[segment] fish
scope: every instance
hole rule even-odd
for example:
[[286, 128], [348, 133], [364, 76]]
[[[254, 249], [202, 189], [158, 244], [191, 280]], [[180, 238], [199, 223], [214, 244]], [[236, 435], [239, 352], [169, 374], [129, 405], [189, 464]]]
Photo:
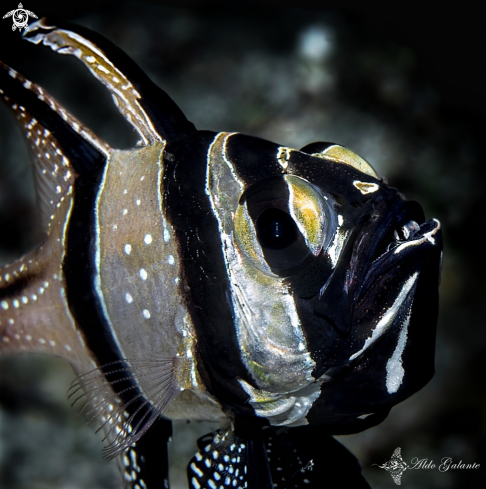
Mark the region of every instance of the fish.
[[361, 432], [384, 421], [392, 407], [424, 387], [434, 374], [434, 355], [442, 249], [441, 225], [437, 219], [426, 220], [420, 203], [409, 201], [377, 175], [369, 162], [337, 143], [313, 142], [298, 150], [241, 133], [197, 130], [167, 93], [155, 85], [133, 60], [103, 36], [85, 28], [44, 18], [32, 24], [23, 36], [26, 41], [78, 59], [112, 95], [114, 103], [139, 136], [137, 147], [125, 151], [111, 147], [65, 109], [41, 87], [2, 63], [0, 67], [0, 97], [17, 117], [32, 154], [44, 239], [33, 251], [0, 270], [0, 355], [33, 352], [64, 357], [78, 376], [68, 395], [90, 425], [105, 433], [104, 457], [117, 459], [125, 487], [136, 489], [169, 487], [168, 445], [174, 420], [214, 421], [221, 428], [197, 440], [197, 451], [186, 467], [189, 488], [239, 488], [368, 487], [357, 459], [332, 436]]

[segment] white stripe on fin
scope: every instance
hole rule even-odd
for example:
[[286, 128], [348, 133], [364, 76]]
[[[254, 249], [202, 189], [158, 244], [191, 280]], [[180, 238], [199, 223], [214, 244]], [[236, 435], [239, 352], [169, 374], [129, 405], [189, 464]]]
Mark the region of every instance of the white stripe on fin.
[[[29, 113], [28, 108], [20, 105], [13, 99], [0, 92], [0, 96], [3, 100], [15, 114], [27, 139], [34, 161], [34, 175], [40, 207], [42, 225], [44, 230], [49, 234], [51, 226], [54, 220], [53, 216], [57, 215], [62, 203], [70, 192], [77, 174], [64, 152], [62, 147], [52, 133]], [[45, 111], [47, 115], [51, 110], [56, 113], [72, 128], [104, 154], [108, 155], [111, 149], [87, 129], [82, 124], [60, 107], [56, 101], [52, 98], [37, 85], [27, 80], [20, 74], [15, 72], [15, 78], [18, 82], [20, 90], [29, 90], [46, 103]], [[0, 69], [11, 71], [8, 66], [0, 62]]]
[[[67, 30], [45, 25], [42, 19], [30, 25], [29, 31], [31, 34], [25, 39], [36, 44], [41, 43], [49, 47], [54, 51], [60, 54], [72, 55], [81, 60], [94, 76], [107, 87], [111, 94], [117, 107], [125, 118], [138, 132], [142, 140], [142, 145], [150, 145], [163, 139], [156, 130], [150, 118], [139, 102], [141, 96], [127, 77], [113, 65], [104, 52], [89, 40], [74, 32]], [[53, 29], [46, 33], [45, 29]], [[44, 29], [38, 32], [37, 28]]]
[[405, 373], [402, 362], [402, 357], [404, 349], [405, 348], [408, 335], [408, 328], [411, 314], [410, 310], [402, 326], [399, 336], [396, 348], [387, 363], [386, 368], [387, 373], [386, 378], [386, 385], [388, 393], [391, 394], [397, 392], [403, 381], [403, 378]]
[[415, 272], [405, 283], [391, 307], [387, 311], [382, 318], [377, 324], [373, 331], [371, 336], [366, 339], [362, 348], [354, 354], [350, 356], [349, 361], [353, 360], [359, 356], [364, 351], [382, 335], [395, 319], [402, 306], [416, 282], [418, 276], [418, 272]]

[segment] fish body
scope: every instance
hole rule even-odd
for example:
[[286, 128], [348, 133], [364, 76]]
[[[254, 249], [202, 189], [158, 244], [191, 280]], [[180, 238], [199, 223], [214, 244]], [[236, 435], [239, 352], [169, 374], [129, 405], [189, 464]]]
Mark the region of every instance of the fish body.
[[[188, 466], [189, 487], [280, 487], [290, 480], [297, 487], [321, 487], [324, 477], [330, 482], [333, 473], [357, 487], [367, 487], [356, 460], [329, 435], [358, 432], [380, 423], [393, 406], [424, 386], [432, 378], [442, 242], [439, 221], [425, 219], [420, 204], [409, 202], [378, 178], [371, 165], [349, 150], [333, 143], [314, 143], [297, 150], [242, 134], [196, 130], [166, 93], [156, 87], [126, 55], [101, 36], [75, 26], [52, 25], [42, 18], [24, 36], [27, 40], [78, 58], [111, 93], [117, 106], [141, 137], [137, 149], [114, 150], [73, 117], [40, 87], [3, 64], [0, 73], [0, 97], [16, 113], [33, 154], [37, 186], [46, 238], [38, 248], [0, 271], [0, 352], [4, 354], [27, 351], [63, 356], [80, 376], [70, 395], [89, 421], [105, 431], [108, 457], [118, 457], [127, 488], [168, 486], [167, 443], [171, 434], [171, 419], [219, 421], [221, 430], [198, 441], [199, 450]], [[321, 439], [318, 450], [308, 447], [311, 438]]]

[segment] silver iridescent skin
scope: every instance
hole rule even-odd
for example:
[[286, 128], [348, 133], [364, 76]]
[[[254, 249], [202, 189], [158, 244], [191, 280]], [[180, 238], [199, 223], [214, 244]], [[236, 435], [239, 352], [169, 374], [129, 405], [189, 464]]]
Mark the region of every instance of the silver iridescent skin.
[[[377, 177], [371, 165], [349, 150], [332, 143], [314, 143], [298, 150], [240, 134], [197, 131], [166, 93], [155, 86], [127, 56], [98, 35], [74, 26], [51, 25], [44, 19], [33, 24], [25, 36], [29, 41], [78, 58], [111, 93], [118, 108], [140, 135], [140, 145], [128, 152], [113, 149], [87, 129], [38, 86], [3, 64], [0, 75], [0, 97], [16, 114], [34, 156], [35, 174], [46, 238], [38, 248], [0, 272], [0, 353], [39, 352], [65, 357], [80, 377], [71, 394], [89, 420], [103, 428], [109, 441], [107, 456], [120, 456], [126, 487], [141, 488], [168, 484], [166, 444], [171, 432], [170, 418], [220, 421], [222, 430], [202, 443], [188, 470], [190, 487], [274, 487], [284, 480], [281, 464], [289, 471], [327, 454], [307, 452], [308, 428], [321, 435], [361, 431], [382, 421], [392, 407], [422, 387], [432, 377], [442, 239], [438, 220], [425, 221], [420, 205], [407, 201]], [[294, 482], [321, 488], [318, 470]], [[280, 449], [277, 459], [267, 454]]]

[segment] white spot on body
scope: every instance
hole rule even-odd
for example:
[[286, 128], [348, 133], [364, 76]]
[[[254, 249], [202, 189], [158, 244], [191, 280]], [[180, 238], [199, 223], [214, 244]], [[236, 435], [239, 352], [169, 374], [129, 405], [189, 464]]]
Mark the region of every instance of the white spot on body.
[[148, 275], [145, 269], [141, 268], [139, 271], [139, 274], [142, 279], [142, 280], [146, 280], [148, 276]]
[[130, 255], [131, 251], [132, 248], [130, 244], [125, 244], [124, 249], [125, 253], [128, 255]]
[[175, 261], [174, 257], [172, 256], [174, 255], [168, 255], [168, 256], [167, 260], [170, 265], [174, 265]]
[[150, 319], [151, 315], [149, 311], [146, 309], [143, 310], [143, 315], [146, 319]]
[[128, 214], [128, 210], [126, 209], [123, 210], [123, 215], [127, 215]]
[[12, 301], [14, 308], [19, 308], [19, 301], [16, 299], [15, 299]]
[[170, 234], [168, 229], [164, 227], [163, 236], [164, 241], [167, 242], [170, 240]]
[[145, 244], [149, 245], [150, 244], [152, 243], [152, 236], [150, 234], [146, 234], [148, 235], [145, 235], [144, 240]]
[[130, 304], [133, 302], [133, 298], [130, 293], [126, 293], [125, 298], [127, 303]]
[[0, 304], [3, 309], [6, 310], [9, 308], [8, 302], [4, 300], [0, 303]]

